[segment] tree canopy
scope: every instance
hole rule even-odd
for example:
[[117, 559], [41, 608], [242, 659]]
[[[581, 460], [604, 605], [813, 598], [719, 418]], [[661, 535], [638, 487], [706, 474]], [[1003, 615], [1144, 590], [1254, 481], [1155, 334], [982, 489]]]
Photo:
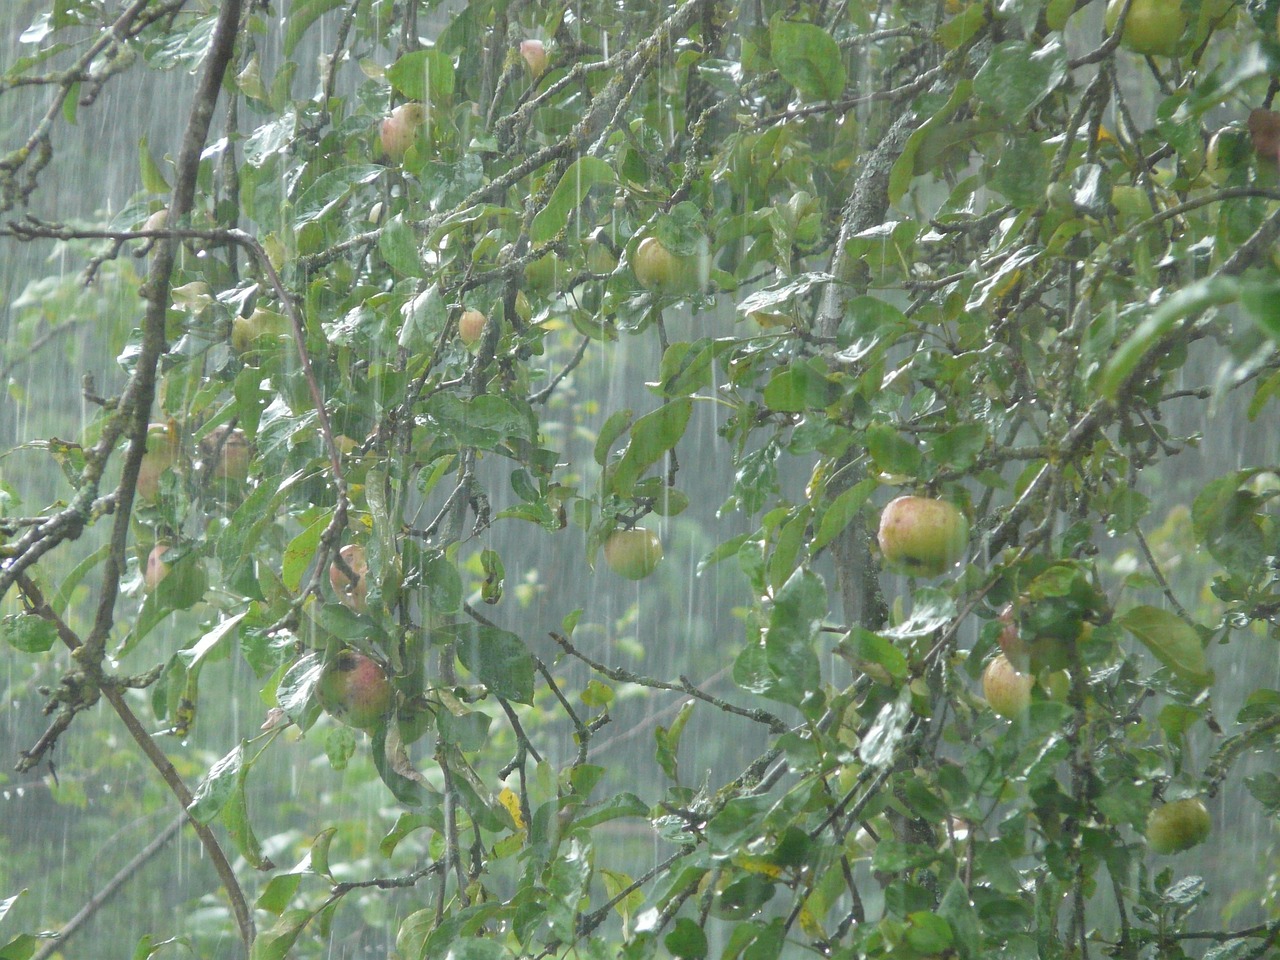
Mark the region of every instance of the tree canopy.
[[[12, 296], [2, 316], [9, 405], [0, 434], [0, 590], [9, 687], [0, 710], [15, 771], [0, 778], [13, 814], [0, 834], [0, 960], [63, 955], [454, 958], [1097, 957], [1280, 957], [1280, 677], [1277, 673], [1280, 453], [1268, 423], [1280, 385], [1279, 0], [1015, 0], [549, 3], [526, 0], [43, 0], [13, 5], [14, 57], [0, 77], [0, 205]], [[52, 798], [75, 854], [51, 859], [28, 797]], [[164, 844], [189, 828], [200, 853], [179, 870]], [[106, 189], [120, 165], [100, 140], [129, 146], [124, 193]], [[128, 885], [163, 875], [153, 904]], [[90, 923], [91, 952], [70, 939]]]

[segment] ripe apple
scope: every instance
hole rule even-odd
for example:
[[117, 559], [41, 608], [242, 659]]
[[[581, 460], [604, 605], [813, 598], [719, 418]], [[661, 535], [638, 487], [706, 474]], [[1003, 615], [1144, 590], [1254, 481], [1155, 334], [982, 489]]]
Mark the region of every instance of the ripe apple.
[[1030, 705], [1034, 676], [1018, 672], [1006, 656], [999, 654], [989, 662], [982, 675], [983, 695], [995, 714], [1013, 720], [1027, 710]]
[[394, 691], [385, 669], [369, 656], [349, 650], [343, 650], [324, 667], [316, 687], [316, 696], [322, 708], [336, 719], [354, 728], [370, 731], [386, 720], [392, 706]]
[[148, 554], [143, 573], [144, 588], [149, 592], [154, 590], [169, 574], [171, 569], [170, 564], [163, 559], [165, 554], [171, 549], [171, 544], [164, 542], [157, 542]]
[[233, 318], [231, 330], [231, 347], [238, 354], [243, 354], [264, 338], [276, 339], [289, 333], [290, 328], [288, 318], [283, 315], [258, 306], [248, 317], [237, 316]]
[[484, 314], [477, 310], [469, 309], [464, 311], [459, 320], [458, 335], [463, 344], [469, 347], [478, 342], [483, 334], [487, 320]]
[[1209, 812], [1200, 798], [1187, 798], [1166, 803], [1152, 810], [1148, 819], [1146, 833], [1148, 842], [1153, 851], [1160, 854], [1170, 854], [1183, 851], [1202, 843], [1210, 834], [1212, 825]]
[[173, 467], [177, 459], [178, 443], [175, 433], [168, 425], [161, 423], [151, 423], [148, 428], [147, 447], [140, 464], [135, 491], [138, 498], [144, 501], [154, 502], [159, 494], [161, 476]]
[[651, 574], [663, 557], [662, 544], [657, 534], [648, 529], [636, 527], [629, 529], [619, 529], [612, 533], [606, 541], [603, 548], [606, 563], [617, 574], [631, 580], [643, 579]]
[[937, 576], [955, 564], [964, 554], [968, 541], [968, 522], [959, 508], [947, 501], [914, 496], [902, 496], [891, 501], [882, 512], [878, 533], [878, 542], [886, 564], [911, 575], [924, 576]]
[[[1132, 0], [1129, 9], [1120, 43], [1126, 48], [1139, 54], [1166, 56], [1172, 55], [1188, 22], [1179, 0]], [[1105, 15], [1105, 24], [1108, 32], [1113, 34], [1125, 0], [1110, 0]]]
[[647, 289], [663, 292], [677, 292], [690, 290], [697, 287], [697, 264], [690, 258], [678, 256], [664, 247], [656, 237], [645, 237], [636, 247], [632, 268], [637, 281]]
[[209, 433], [200, 444], [201, 455], [208, 461], [216, 458], [209, 476], [217, 479], [241, 483], [249, 477], [252, 450], [244, 431], [238, 428], [229, 428], [224, 425], [216, 428]]
[[339, 602], [356, 612], [365, 612], [367, 608], [367, 582], [368, 564], [364, 548], [357, 544], [347, 544], [340, 549], [340, 556], [344, 562], [357, 577], [353, 582], [336, 562], [331, 564], [329, 578]]
[[522, 40], [519, 46], [519, 53], [524, 60], [529, 73], [536, 81], [546, 70], [550, 59], [542, 41], [535, 39]]
[[400, 160], [414, 143], [421, 127], [427, 119], [427, 108], [421, 103], [412, 102], [398, 105], [382, 122], [380, 128], [380, 141], [384, 153], [392, 160]]

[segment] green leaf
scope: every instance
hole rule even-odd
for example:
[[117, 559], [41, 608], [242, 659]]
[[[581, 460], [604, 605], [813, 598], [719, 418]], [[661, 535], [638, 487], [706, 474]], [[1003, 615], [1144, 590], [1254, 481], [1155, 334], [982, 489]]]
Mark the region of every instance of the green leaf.
[[688, 397], [672, 401], [636, 420], [630, 429], [631, 439], [612, 472], [611, 485], [613, 492], [622, 497], [630, 496], [635, 485], [647, 469], [657, 462], [680, 441], [683, 435], [692, 411], [692, 400]]
[[291, 56], [299, 41], [309, 27], [323, 14], [342, 5], [343, 0], [293, 0], [288, 10], [284, 41], [284, 53], [286, 57]]
[[654, 732], [657, 746], [656, 758], [666, 776], [675, 783], [679, 783], [678, 768], [678, 754], [680, 738], [693, 709], [694, 703], [691, 699], [682, 705], [669, 729], [659, 725]]
[[705, 933], [697, 923], [688, 917], [678, 917], [671, 931], [663, 939], [663, 944], [670, 953], [681, 960], [703, 960], [708, 954], [708, 941]]
[[777, 14], [770, 23], [770, 41], [773, 62], [783, 77], [809, 100], [837, 100], [842, 95], [846, 81], [846, 73], [840, 48], [830, 32], [816, 25], [787, 21]]
[[607, 463], [609, 452], [615, 442], [630, 428], [633, 418], [633, 412], [629, 409], [623, 409], [614, 412], [605, 421], [596, 440], [593, 453], [595, 461], [602, 466]]
[[149, 192], [160, 194], [168, 194], [171, 189], [160, 168], [151, 154], [147, 137], [143, 136], [140, 140], [138, 147], [140, 174], [143, 188]]
[[607, 162], [593, 156], [581, 156], [564, 173], [547, 203], [535, 216], [530, 227], [530, 239], [533, 244], [544, 244], [567, 227], [569, 216], [580, 206], [592, 187], [600, 183], [612, 183], [614, 179], [613, 171]]
[[458, 658], [466, 668], [495, 695], [521, 703], [532, 703], [534, 684], [534, 664], [528, 650], [516, 634], [483, 624], [460, 623], [443, 630], [456, 646]]
[[997, 45], [974, 77], [973, 84], [974, 95], [1007, 121], [1017, 123], [1064, 80], [1067, 74], [1067, 53], [1059, 38], [1054, 37], [1036, 45], [1020, 40], [1011, 40]]
[[1173, 671], [1178, 677], [1202, 689], [1213, 682], [1213, 674], [1208, 668], [1200, 635], [1193, 627], [1171, 612], [1154, 607], [1144, 605], [1132, 608], [1117, 619], [1120, 624], [1151, 650], [1158, 660]]
[[312, 918], [314, 912], [304, 909], [294, 909], [285, 912], [270, 928], [259, 932], [250, 952], [250, 960], [285, 960], [301, 932]]
[[951, 882], [938, 907], [938, 916], [946, 920], [949, 925], [956, 952], [962, 960], [975, 960], [983, 955], [982, 946], [982, 932], [978, 917], [970, 898], [968, 886], [957, 876]]
[[405, 98], [432, 106], [451, 99], [455, 85], [455, 72], [452, 60], [436, 48], [426, 48], [408, 53], [398, 59], [386, 72], [387, 79]]
[[828, 506], [819, 511], [821, 518], [817, 531], [810, 546], [811, 551], [815, 553], [836, 538], [852, 521], [869, 497], [880, 486], [875, 478], [867, 478], [840, 493]]
[[770, 409], [782, 412], [802, 412], [809, 409], [823, 409], [836, 401], [841, 393], [840, 387], [808, 363], [801, 362], [778, 370], [763, 391], [763, 399]]
[[1232, 278], [1214, 276], [1195, 282], [1175, 292], [1161, 302], [1119, 347], [1101, 372], [1097, 384], [1098, 391], [1112, 401], [1116, 399], [1120, 389], [1138, 366], [1180, 320], [1197, 315], [1210, 307], [1219, 306], [1234, 302], [1240, 295], [1239, 283]]
[[887, 473], [914, 476], [918, 474], [923, 459], [920, 451], [914, 443], [902, 437], [894, 427], [883, 424], [876, 424], [867, 429], [865, 438], [868, 450], [879, 469]]
[[21, 934], [0, 947], [0, 960], [29, 960], [35, 953], [40, 944], [40, 939], [32, 935], [26, 934]]
[[23, 653], [44, 653], [51, 649], [57, 638], [57, 629], [53, 624], [34, 614], [7, 615], [0, 622], [0, 633], [8, 644]]
[[325, 511], [300, 533], [291, 540], [285, 549], [282, 560], [282, 582], [291, 593], [296, 593], [300, 590], [303, 577], [314, 559], [323, 533], [332, 519], [331, 511]]
[[398, 214], [384, 225], [378, 240], [378, 250], [390, 266], [399, 274], [412, 277], [422, 277], [426, 275], [419, 253], [419, 241], [413, 229], [404, 220], [403, 216]]
[[188, 808], [188, 813], [198, 822], [208, 825], [221, 810], [236, 788], [239, 775], [245, 759], [244, 743], [242, 742], [211, 767], [198, 787]]

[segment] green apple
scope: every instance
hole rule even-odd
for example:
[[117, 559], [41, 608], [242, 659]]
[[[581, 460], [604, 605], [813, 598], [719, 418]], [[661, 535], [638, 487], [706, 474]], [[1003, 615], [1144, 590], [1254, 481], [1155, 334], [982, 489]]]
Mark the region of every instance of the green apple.
[[1146, 837], [1152, 850], [1159, 854], [1170, 854], [1183, 851], [1202, 843], [1210, 834], [1212, 825], [1210, 815], [1203, 801], [1198, 798], [1187, 798], [1166, 803], [1152, 810], [1147, 821]]
[[[1179, 40], [1187, 25], [1187, 19], [1179, 0], [1132, 0], [1129, 9], [1120, 43], [1126, 48], [1137, 53], [1147, 55], [1169, 56], [1173, 54]], [[1110, 0], [1105, 15], [1105, 24], [1108, 32], [1113, 34], [1125, 0]]]
[[340, 557], [357, 579], [353, 580], [336, 562], [331, 564], [329, 575], [331, 585], [337, 595], [339, 602], [356, 612], [365, 612], [367, 608], [367, 582], [368, 564], [364, 548], [357, 544], [347, 544], [340, 549]]
[[1006, 656], [999, 654], [989, 662], [982, 675], [983, 694], [993, 712], [1002, 717], [1010, 719], [1018, 717], [1029, 708], [1034, 677], [1018, 671]]
[[519, 52], [525, 63], [529, 73], [534, 80], [538, 79], [547, 69], [549, 57], [544, 44], [538, 39], [527, 39], [522, 41], [519, 46]]
[[394, 701], [394, 689], [385, 669], [369, 656], [349, 650], [344, 650], [324, 666], [316, 687], [316, 696], [322, 708], [333, 717], [354, 728], [371, 731], [387, 719]]
[[175, 465], [178, 455], [178, 443], [176, 432], [168, 425], [161, 423], [151, 423], [148, 430], [146, 451], [143, 455], [139, 469], [135, 491], [138, 498], [148, 502], [154, 502], [159, 494], [161, 476]]
[[463, 344], [469, 347], [478, 342], [482, 337], [487, 321], [485, 315], [477, 310], [469, 309], [464, 311], [459, 319], [458, 335]]
[[382, 122], [380, 128], [380, 140], [383, 152], [389, 158], [397, 161], [403, 158], [411, 146], [415, 143], [420, 129], [427, 120], [427, 109], [423, 104], [411, 102], [398, 105]]
[[878, 543], [886, 564], [890, 567], [915, 576], [938, 576], [955, 564], [964, 554], [968, 541], [968, 522], [958, 507], [948, 501], [914, 496], [902, 496], [891, 501], [882, 512], [878, 533]]
[[698, 285], [698, 265], [693, 258], [678, 256], [669, 250], [655, 237], [646, 237], [636, 246], [631, 268], [638, 282], [645, 288], [660, 292], [680, 292], [695, 289]]
[[606, 541], [603, 548], [606, 564], [617, 574], [631, 580], [643, 579], [651, 574], [663, 557], [662, 544], [657, 534], [648, 529], [636, 527], [629, 529], [619, 529], [612, 533]]

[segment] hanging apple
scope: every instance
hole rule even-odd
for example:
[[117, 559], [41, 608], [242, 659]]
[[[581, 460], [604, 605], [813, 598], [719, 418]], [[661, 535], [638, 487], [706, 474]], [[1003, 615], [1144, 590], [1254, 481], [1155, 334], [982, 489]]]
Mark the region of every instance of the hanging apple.
[[968, 522], [958, 507], [948, 501], [914, 496], [902, 496], [891, 501], [882, 512], [878, 533], [878, 543], [887, 566], [915, 576], [937, 576], [955, 564], [964, 554], [968, 541]]
[[531, 76], [535, 80], [540, 77], [547, 69], [549, 58], [546, 48], [542, 41], [535, 39], [522, 40], [519, 46], [519, 52], [524, 61]]
[[380, 129], [380, 140], [383, 152], [389, 158], [397, 161], [403, 158], [416, 139], [420, 129], [427, 119], [427, 108], [421, 103], [410, 102], [398, 106], [382, 121]]
[[1209, 837], [1212, 825], [1210, 815], [1203, 801], [1198, 798], [1187, 798], [1166, 803], [1152, 810], [1148, 819], [1146, 832], [1147, 840], [1153, 851], [1159, 854], [1170, 854], [1184, 851], [1201, 843]]
[[478, 310], [469, 309], [464, 311], [459, 319], [458, 330], [458, 335], [463, 344], [469, 347], [478, 342], [483, 334], [487, 320], [486, 316]]
[[178, 454], [178, 441], [174, 430], [164, 423], [151, 423], [148, 428], [145, 452], [140, 465], [135, 489], [136, 495], [142, 501], [153, 502], [158, 498], [162, 474], [173, 468]]
[[239, 483], [246, 481], [249, 475], [252, 455], [252, 451], [245, 432], [238, 428], [229, 428], [224, 425], [214, 429], [204, 438], [200, 445], [201, 454], [207, 462], [213, 461], [213, 467], [209, 475], [216, 479]]
[[663, 557], [663, 549], [659, 537], [652, 530], [637, 527], [629, 529], [620, 529], [613, 532], [605, 542], [603, 549], [606, 563], [617, 574], [631, 580], [642, 580], [651, 574]]
[[148, 555], [143, 572], [143, 582], [145, 589], [149, 592], [154, 590], [170, 573], [172, 567], [164, 559], [165, 554], [171, 549], [171, 544], [164, 542], [158, 542], [152, 548]]
[[[1178, 42], [1187, 25], [1187, 19], [1179, 0], [1131, 0], [1121, 40], [1123, 46], [1136, 53], [1147, 55], [1169, 56], [1174, 53]], [[1108, 32], [1113, 33], [1126, 0], [1110, 0], [1105, 13], [1105, 25]]]
[[324, 667], [316, 687], [317, 699], [323, 709], [336, 719], [354, 728], [370, 731], [386, 720], [393, 703], [394, 691], [385, 669], [369, 656], [349, 650], [343, 650]]
[[1029, 674], [1020, 673], [1005, 655], [999, 654], [989, 662], [982, 675], [983, 694], [993, 712], [1004, 718], [1014, 719], [1029, 709], [1034, 678]]
[[342, 547], [339, 553], [343, 561], [355, 576], [355, 580], [335, 562], [331, 564], [329, 575], [331, 585], [337, 595], [339, 602], [356, 612], [365, 612], [367, 608], [367, 582], [368, 564], [364, 548], [357, 544], [347, 544]]
[[678, 292], [692, 289], [697, 286], [697, 263], [691, 258], [678, 256], [669, 250], [655, 237], [646, 237], [636, 246], [632, 266], [637, 281], [647, 289], [663, 292]]

